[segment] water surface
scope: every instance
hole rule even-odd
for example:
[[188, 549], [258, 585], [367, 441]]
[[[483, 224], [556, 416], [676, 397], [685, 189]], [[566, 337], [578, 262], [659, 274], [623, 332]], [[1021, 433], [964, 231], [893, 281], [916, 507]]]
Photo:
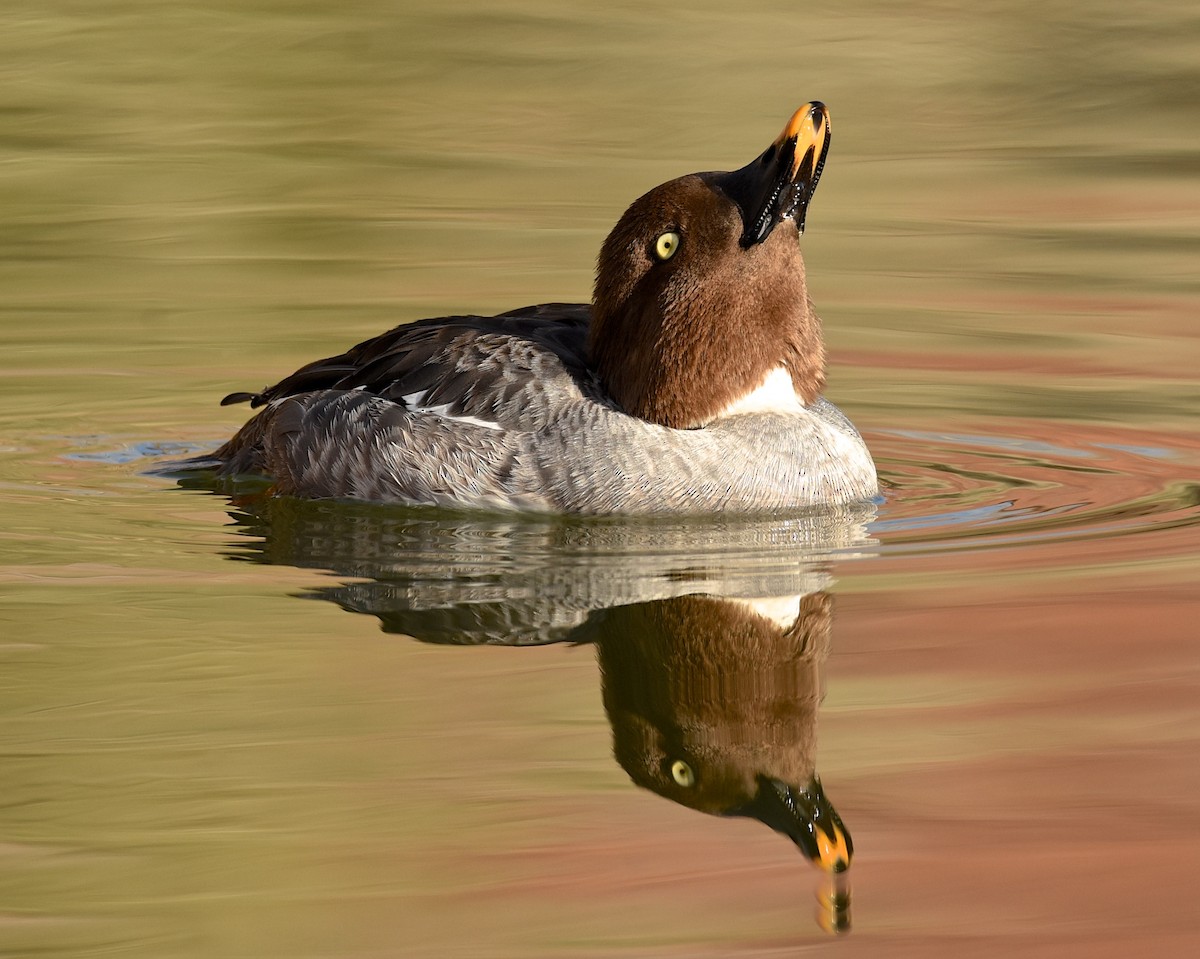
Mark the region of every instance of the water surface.
[[[1200, 942], [1193, 888], [1200, 871], [1200, 467], [1197, 308], [1200, 303], [1200, 16], [1188, 2], [907, 6], [854, 2], [826, 11], [779, 3], [567, 10], [542, 2], [440, 6], [250, 2], [199, 5], [10, 3], [0, 17], [0, 658], [0, 953], [27, 956], [644, 956], [1193, 954]], [[215, 402], [407, 319], [588, 297], [596, 248], [627, 202], [682, 172], [740, 165], [760, 151], [800, 102], [828, 102], [835, 138], [803, 243], [832, 355], [829, 394], [865, 433], [887, 487], [876, 512], [838, 522], [577, 523], [225, 498], [150, 474], [152, 466], [223, 440], [245, 415]], [[669, 617], [704, 604], [779, 597], [832, 613], [790, 669], [804, 678], [792, 732], [854, 839], [849, 934], [833, 939], [818, 922], [824, 881], [787, 839], [748, 819], [706, 815], [644, 787], [616, 760], [611, 648], [578, 632], [599, 617]]]

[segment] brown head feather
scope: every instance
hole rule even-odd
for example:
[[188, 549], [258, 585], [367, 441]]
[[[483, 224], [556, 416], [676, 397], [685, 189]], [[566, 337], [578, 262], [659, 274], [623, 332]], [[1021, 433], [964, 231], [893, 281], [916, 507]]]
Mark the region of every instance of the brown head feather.
[[[589, 340], [589, 360], [612, 397], [626, 412], [675, 429], [703, 426], [732, 402], [759, 386], [772, 369], [784, 365], [805, 404], [817, 399], [824, 386], [825, 357], [819, 320], [809, 302], [797, 228], [790, 219], [779, 224], [763, 242], [742, 248], [743, 220], [736, 206], [712, 183], [710, 175], [696, 174], [655, 187], [631, 205], [606, 239], [599, 257]], [[653, 253], [657, 239], [670, 230], [681, 236], [677, 254], [660, 262]]]

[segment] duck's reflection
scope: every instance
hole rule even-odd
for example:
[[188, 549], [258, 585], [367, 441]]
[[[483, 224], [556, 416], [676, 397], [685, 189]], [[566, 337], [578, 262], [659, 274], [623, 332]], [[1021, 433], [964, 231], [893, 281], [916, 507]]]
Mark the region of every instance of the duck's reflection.
[[597, 650], [616, 759], [636, 784], [690, 808], [720, 816], [754, 817], [790, 839], [827, 877], [818, 894], [820, 924], [832, 932], [849, 927], [849, 889], [845, 874], [854, 851], [849, 833], [826, 795], [815, 769], [818, 707], [823, 695], [822, 667], [830, 647], [833, 603], [827, 566], [831, 554], [865, 546], [865, 511], [802, 520], [709, 524], [686, 521], [629, 524], [484, 520], [335, 504], [264, 499], [245, 502], [235, 518], [247, 535], [237, 556], [277, 564], [327, 568], [359, 580], [314, 590], [313, 595], [379, 618], [384, 629], [433, 643], [469, 645], [593, 644]]
[[791, 600], [741, 601], [702, 596], [688, 596], [609, 609], [592, 616], [587, 633], [597, 646], [603, 679], [603, 701], [613, 730], [614, 756], [635, 783], [676, 802], [709, 814], [755, 817], [791, 839], [805, 855], [832, 873], [849, 867], [853, 844], [815, 774], [817, 711], [821, 696], [821, 667], [829, 644], [832, 600], [824, 591]]

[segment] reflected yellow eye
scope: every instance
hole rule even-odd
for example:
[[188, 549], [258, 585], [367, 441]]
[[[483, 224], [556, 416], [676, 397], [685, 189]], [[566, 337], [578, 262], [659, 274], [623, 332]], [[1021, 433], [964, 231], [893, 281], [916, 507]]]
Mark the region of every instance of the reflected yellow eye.
[[669, 260], [678, 250], [680, 243], [680, 237], [678, 233], [673, 232], [667, 232], [658, 237], [655, 246], [655, 253], [659, 260], [664, 261]]
[[686, 763], [680, 760], [676, 760], [671, 767], [671, 773], [673, 778], [678, 785], [685, 787], [691, 787], [695, 782], [695, 775], [691, 767]]

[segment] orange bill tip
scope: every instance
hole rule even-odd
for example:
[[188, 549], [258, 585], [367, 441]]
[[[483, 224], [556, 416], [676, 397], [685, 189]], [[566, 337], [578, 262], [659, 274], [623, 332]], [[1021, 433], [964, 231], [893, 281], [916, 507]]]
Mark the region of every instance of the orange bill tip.
[[821, 155], [830, 126], [828, 110], [821, 101], [811, 101], [796, 110], [775, 142], [777, 146], [795, 138], [797, 142], [790, 176], [794, 179], [805, 155], [811, 149], [815, 158]]
[[847, 842], [843, 832], [835, 823], [833, 827], [834, 837], [827, 836], [821, 829], [816, 830], [816, 835], [820, 865], [829, 872], [834, 873], [842, 872], [849, 868], [851, 858]]

